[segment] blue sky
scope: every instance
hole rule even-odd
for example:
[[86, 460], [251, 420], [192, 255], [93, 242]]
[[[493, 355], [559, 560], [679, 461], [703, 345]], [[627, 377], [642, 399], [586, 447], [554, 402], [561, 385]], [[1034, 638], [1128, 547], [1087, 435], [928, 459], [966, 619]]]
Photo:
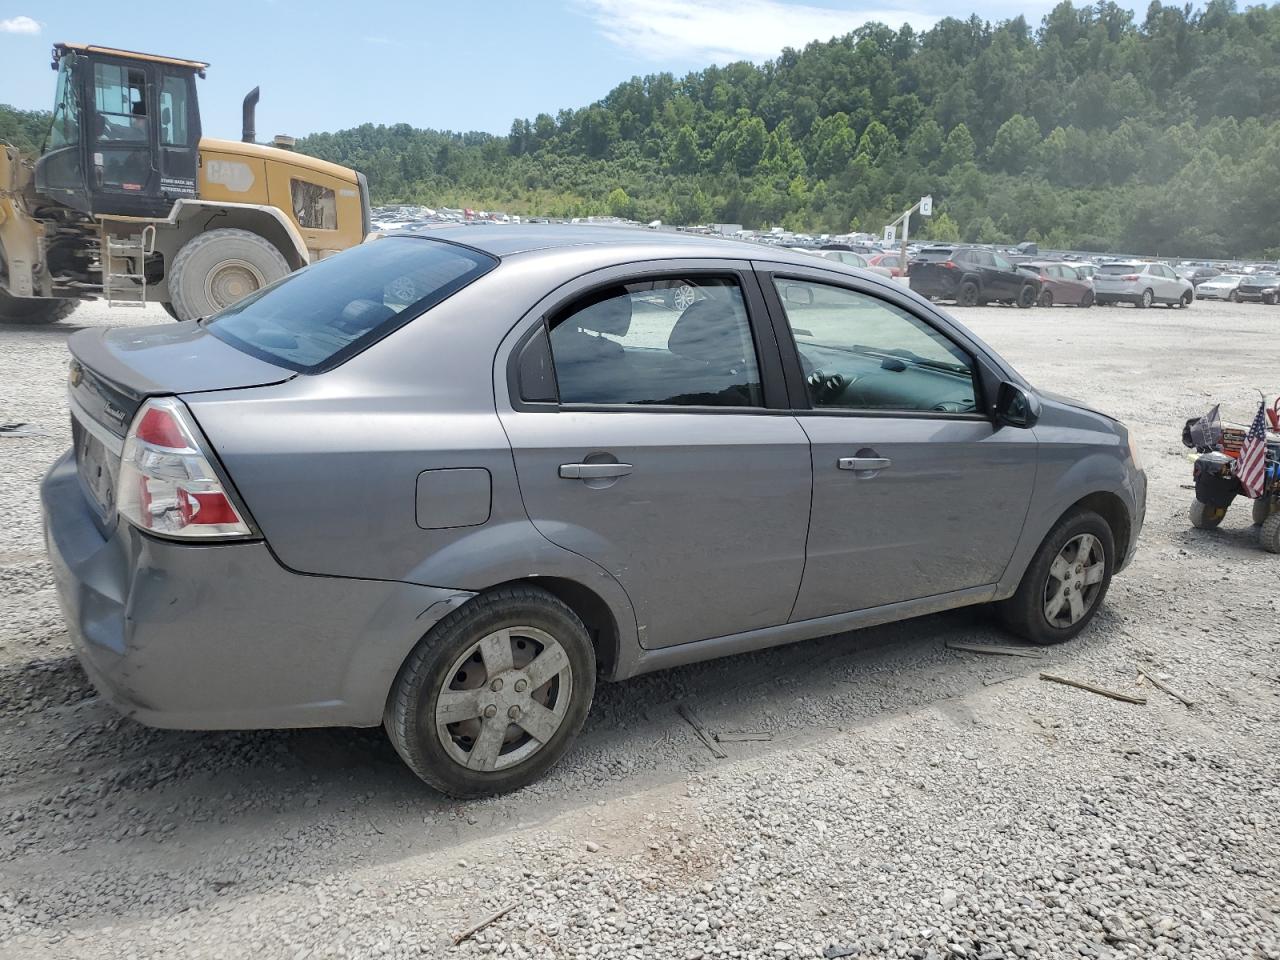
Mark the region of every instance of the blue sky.
[[0, 100], [25, 109], [51, 107], [55, 78], [48, 65], [53, 41], [88, 42], [208, 61], [213, 65], [199, 87], [206, 135], [238, 137], [240, 100], [253, 85], [261, 85], [258, 137], [339, 129], [369, 122], [506, 133], [513, 119], [590, 103], [630, 76], [666, 70], [680, 75], [713, 62], [762, 61], [791, 46], [844, 33], [869, 20], [926, 27], [944, 15], [966, 16], [975, 8], [991, 20], [1024, 13], [1034, 26], [1053, 0], [969, 2], [960, 7], [943, 0], [488, 0], [481, 2], [419, 0], [225, 0], [196, 8], [179, 2], [114, 5], [88, 0], [0, 0]]

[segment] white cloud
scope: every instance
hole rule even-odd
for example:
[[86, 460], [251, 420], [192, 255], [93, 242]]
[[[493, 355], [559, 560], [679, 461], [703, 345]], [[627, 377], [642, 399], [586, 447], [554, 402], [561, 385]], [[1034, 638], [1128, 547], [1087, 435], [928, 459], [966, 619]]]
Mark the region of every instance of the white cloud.
[[738, 60], [760, 61], [777, 56], [785, 45], [799, 49], [812, 40], [824, 40], [843, 35], [868, 22], [877, 21], [897, 27], [906, 22], [916, 29], [926, 29], [940, 18], [908, 10], [885, 8], [836, 9], [774, 0], [738, 0], [729, 4], [720, 0], [578, 0], [605, 39], [634, 54], [653, 61], [708, 61], [721, 64]]
[[0, 33], [38, 35], [42, 29], [42, 24], [30, 17], [21, 15], [8, 19], [0, 20]]

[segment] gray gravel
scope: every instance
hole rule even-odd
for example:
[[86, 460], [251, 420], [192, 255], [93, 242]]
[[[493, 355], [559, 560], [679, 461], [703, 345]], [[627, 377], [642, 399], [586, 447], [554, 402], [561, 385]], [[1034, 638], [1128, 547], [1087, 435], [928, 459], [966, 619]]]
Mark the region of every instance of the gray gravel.
[[[0, 421], [31, 421], [49, 435], [0, 441], [0, 956], [28, 958], [495, 957], [915, 957], [1280, 958], [1280, 726], [1279, 560], [1254, 546], [1247, 510], [1236, 509], [1215, 534], [1189, 529], [1190, 466], [1178, 441], [1182, 420], [1223, 399], [1227, 415], [1247, 420], [1253, 387], [1278, 390], [1272, 349], [1280, 309], [1198, 303], [1191, 311], [973, 309], [960, 315], [1040, 386], [1085, 398], [1126, 420], [1137, 434], [1152, 482], [1147, 526], [1134, 567], [1114, 583], [1107, 605], [1085, 636], [1037, 661], [948, 651], [946, 640], [1004, 641], [982, 611], [966, 610], [601, 687], [582, 741], [547, 779], [515, 796], [453, 804], [419, 787], [377, 731], [194, 733], [146, 730], [98, 703], [70, 654], [41, 549], [37, 480], [70, 439], [63, 393], [66, 333], [77, 324], [169, 321], [159, 310], [127, 314], [89, 306], [53, 329], [0, 328]], [[713, 732], [767, 732], [771, 740], [725, 742], [729, 760], [715, 761], [674, 708], [688, 702]], [[1036, 679], [1042, 669], [1148, 697], [1146, 707], [1123, 704]], [[1136, 679], [1140, 667], [1198, 703], [1192, 710]], [[457, 948], [449, 939], [507, 906], [512, 910]]]

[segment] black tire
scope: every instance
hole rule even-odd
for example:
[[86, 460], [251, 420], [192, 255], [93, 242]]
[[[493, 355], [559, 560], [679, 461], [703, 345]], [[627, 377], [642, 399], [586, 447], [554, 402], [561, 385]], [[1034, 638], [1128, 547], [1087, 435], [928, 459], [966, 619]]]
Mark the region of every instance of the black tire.
[[1254, 525], [1263, 525], [1273, 512], [1274, 500], [1269, 496], [1265, 495], [1252, 501], [1251, 513], [1252, 517], [1252, 521]]
[[972, 307], [977, 305], [979, 297], [979, 289], [976, 283], [970, 280], [966, 280], [961, 283], [956, 298], [957, 305], [967, 307]]
[[1275, 305], [1277, 301], [1275, 295], [1266, 295], [1262, 297], [1262, 303], [1269, 305]]
[[1082, 308], [1092, 308], [1095, 302], [1095, 296], [1092, 290], [1087, 290], [1079, 306]]
[[1230, 302], [1237, 303], [1239, 302], [1239, 296], [1237, 291], [1233, 290], [1228, 294], [1228, 299]]
[[1208, 530], [1217, 528], [1225, 517], [1227, 512], [1227, 507], [1214, 507], [1197, 499], [1192, 501], [1189, 513], [1189, 517], [1193, 527], [1197, 529]]
[[1037, 302], [1037, 306], [1044, 308], [1051, 308], [1054, 304], [1054, 296], [1052, 292], [1046, 289], [1041, 292]]
[[181, 321], [181, 319], [173, 305], [168, 302], [162, 302], [161, 305], [164, 310], [172, 319]]
[[81, 302], [75, 299], [55, 298], [22, 298], [14, 297], [0, 289], [0, 323], [31, 325], [45, 325], [55, 323], [71, 315]]
[[1017, 306], [1022, 309], [1027, 309], [1036, 305], [1038, 298], [1037, 291], [1033, 285], [1027, 284], [1020, 289], [1016, 303]]
[[[384, 727], [399, 756], [420, 779], [440, 792], [460, 798], [472, 798], [516, 790], [539, 778], [561, 757], [583, 725], [593, 698], [596, 673], [595, 653], [583, 621], [565, 604], [545, 590], [528, 586], [512, 586], [481, 595], [450, 614], [428, 632], [407, 659], [393, 685], [384, 714]], [[450, 681], [449, 674], [457, 660], [472, 645], [493, 631], [518, 626], [534, 627], [552, 636], [566, 652], [572, 677], [570, 701], [560, 725], [548, 741], [527, 758], [501, 770], [470, 770], [448, 753], [435, 728], [436, 702]]]
[[1152, 290], [1148, 288], [1144, 290], [1139, 299], [1135, 304], [1136, 308], [1143, 309], [1150, 308], [1154, 302], [1154, 295]]
[[1191, 307], [1194, 298], [1191, 293], [1184, 293], [1178, 304], [1179, 308], [1183, 309]]
[[[1110, 527], [1099, 514], [1085, 510], [1076, 510], [1065, 515], [1047, 535], [1028, 566], [1014, 596], [997, 604], [997, 612], [1008, 629], [1029, 642], [1041, 645], [1062, 643], [1075, 637], [1089, 624], [1105, 598], [1114, 569], [1114, 538]], [[1104, 567], [1103, 578], [1080, 619], [1068, 626], [1058, 626], [1050, 622], [1045, 612], [1045, 594], [1051, 583], [1050, 570], [1055, 560], [1068, 543], [1083, 534], [1092, 534], [1102, 546]]]
[[1280, 511], [1272, 514], [1264, 521], [1259, 530], [1259, 544], [1267, 551], [1276, 554], [1280, 554]]
[[202, 233], [186, 243], [174, 258], [167, 277], [171, 303], [179, 319], [186, 320], [212, 315], [258, 289], [288, 274], [291, 267], [279, 250], [268, 240], [248, 230], [225, 228]]

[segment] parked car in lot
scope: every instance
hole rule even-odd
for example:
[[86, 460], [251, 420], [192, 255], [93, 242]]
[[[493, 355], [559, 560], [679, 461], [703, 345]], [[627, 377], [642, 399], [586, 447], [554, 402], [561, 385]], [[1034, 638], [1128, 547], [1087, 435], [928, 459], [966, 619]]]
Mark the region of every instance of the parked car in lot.
[[993, 301], [1013, 304], [1025, 308], [1035, 306], [1040, 295], [1040, 283], [1038, 279], [1020, 271], [1004, 257], [987, 249], [970, 247], [936, 246], [923, 249], [908, 265], [908, 278], [911, 289], [930, 299], [951, 300], [962, 306], [972, 306]]
[[[1130, 561], [1144, 520], [1146, 482], [1127, 429], [1082, 403], [1037, 390], [957, 321], [901, 285], [804, 254], [695, 236], [599, 227], [495, 226], [481, 232], [460, 226], [375, 240], [287, 276], [210, 319], [156, 327], [83, 330], [70, 338], [73, 445], [42, 481], [45, 532], [60, 600], [80, 661], [105, 699], [142, 723], [204, 729], [381, 724], [412, 771], [444, 792], [467, 797], [511, 789], [534, 780], [563, 754], [589, 712], [597, 677], [608, 680], [961, 606], [993, 602], [1012, 630], [1038, 644], [1069, 640], [1092, 620], [1114, 574]], [[698, 297], [674, 310], [653, 295], [661, 286], [696, 286]]]
[[885, 252], [876, 254], [870, 257], [868, 262], [875, 267], [887, 268], [894, 278], [904, 276], [906, 272], [901, 252]]
[[1125, 302], [1140, 308], [1147, 308], [1158, 302], [1168, 306], [1189, 307], [1194, 299], [1194, 288], [1190, 281], [1178, 276], [1172, 269], [1163, 263], [1120, 261], [1101, 264], [1093, 277], [1096, 303], [1103, 305]]
[[1280, 275], [1273, 273], [1256, 273], [1243, 279], [1236, 289], [1237, 300], [1248, 302], [1260, 302], [1266, 304], [1275, 304], [1280, 297]]
[[1204, 282], [1220, 275], [1222, 271], [1208, 265], [1196, 265], [1183, 268], [1176, 271], [1179, 276], [1191, 282], [1195, 288]]
[[1039, 279], [1041, 288], [1037, 302], [1040, 307], [1050, 307], [1056, 304], [1066, 304], [1079, 307], [1092, 307], [1094, 300], [1094, 290], [1092, 281], [1080, 277], [1073, 265], [1054, 261], [1030, 261], [1019, 265], [1018, 269]]
[[1210, 279], [1203, 281], [1195, 287], [1195, 293], [1196, 299], [1208, 299], [1238, 301], [1237, 288], [1244, 278], [1237, 274], [1221, 274]]
[[890, 277], [895, 276], [888, 268], [871, 264], [866, 256], [850, 251], [826, 249], [804, 251], [845, 265], [866, 270], [881, 276]]

